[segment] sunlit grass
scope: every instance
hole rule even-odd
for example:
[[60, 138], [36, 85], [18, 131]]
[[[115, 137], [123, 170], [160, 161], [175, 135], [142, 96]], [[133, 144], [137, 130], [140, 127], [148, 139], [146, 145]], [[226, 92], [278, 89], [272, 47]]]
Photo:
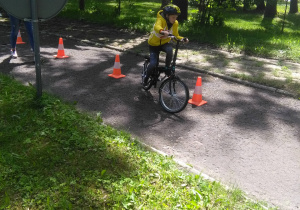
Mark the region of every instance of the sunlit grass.
[[245, 14], [241, 12], [231, 12], [226, 14], [225, 26], [228, 27], [228, 32], [224, 32], [228, 35], [227, 41], [219, 44], [224, 48], [228, 48], [233, 43], [239, 47], [235, 49], [244, 51], [249, 54], [265, 57], [268, 57], [284, 59], [289, 59], [298, 62], [300, 61], [299, 52], [300, 43], [298, 38], [300, 34], [300, 28], [294, 26], [299, 26], [300, 22], [300, 18], [299, 14], [286, 14], [286, 21], [284, 25], [284, 29], [282, 34], [283, 18], [285, 10], [285, 4], [278, 4], [278, 16], [271, 20], [264, 20], [263, 14], [254, 14], [256, 13]]

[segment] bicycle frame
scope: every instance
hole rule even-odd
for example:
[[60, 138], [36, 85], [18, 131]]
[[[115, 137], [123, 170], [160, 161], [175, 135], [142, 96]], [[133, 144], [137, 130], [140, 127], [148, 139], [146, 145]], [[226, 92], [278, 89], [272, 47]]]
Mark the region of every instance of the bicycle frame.
[[175, 71], [176, 62], [177, 58], [177, 55], [179, 47], [180, 40], [176, 39], [176, 45], [175, 52], [173, 58], [172, 66], [172, 70]]

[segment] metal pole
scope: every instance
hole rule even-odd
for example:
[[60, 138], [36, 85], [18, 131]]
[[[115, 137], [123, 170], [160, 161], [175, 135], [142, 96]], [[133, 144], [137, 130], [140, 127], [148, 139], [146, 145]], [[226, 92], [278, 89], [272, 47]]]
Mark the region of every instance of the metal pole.
[[42, 82], [41, 75], [40, 56], [40, 52], [39, 33], [38, 21], [37, 6], [37, 1], [35, 0], [31, 0], [31, 12], [33, 28], [34, 47], [35, 69], [36, 67], [36, 79], [37, 99], [40, 99], [42, 95]]

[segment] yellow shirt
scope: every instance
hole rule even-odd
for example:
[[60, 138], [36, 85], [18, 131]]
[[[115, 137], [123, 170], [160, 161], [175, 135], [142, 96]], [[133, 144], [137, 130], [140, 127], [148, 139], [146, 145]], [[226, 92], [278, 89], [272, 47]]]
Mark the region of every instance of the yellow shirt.
[[178, 31], [178, 23], [177, 19], [170, 29], [168, 29], [167, 23], [165, 19], [161, 16], [161, 14], [163, 11], [164, 10], [160, 10], [157, 14], [157, 17], [156, 22], [154, 25], [153, 30], [150, 35], [148, 40], [148, 44], [152, 46], [159, 46], [168, 43], [172, 39], [167, 36], [161, 35], [159, 32], [162, 30], [169, 30], [169, 33], [173, 34], [177, 39], [181, 39], [184, 37], [179, 36]]

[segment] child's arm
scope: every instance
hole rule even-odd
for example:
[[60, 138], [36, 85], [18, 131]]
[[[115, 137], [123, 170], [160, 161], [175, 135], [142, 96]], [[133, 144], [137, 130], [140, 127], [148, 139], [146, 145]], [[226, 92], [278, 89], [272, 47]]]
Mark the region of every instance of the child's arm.
[[173, 34], [176, 38], [185, 42], [186, 43], [190, 42], [189, 41], [188, 38], [185, 37], [185, 38], [179, 35], [178, 30], [178, 22], [175, 22], [174, 26], [173, 24]]
[[181, 40], [185, 37], [180, 36], [178, 32], [178, 22], [176, 21], [173, 25], [173, 34], [177, 39]]
[[163, 29], [163, 24], [161, 20], [162, 19], [157, 19], [155, 24], [154, 27], [154, 31], [159, 34], [164, 28]]

